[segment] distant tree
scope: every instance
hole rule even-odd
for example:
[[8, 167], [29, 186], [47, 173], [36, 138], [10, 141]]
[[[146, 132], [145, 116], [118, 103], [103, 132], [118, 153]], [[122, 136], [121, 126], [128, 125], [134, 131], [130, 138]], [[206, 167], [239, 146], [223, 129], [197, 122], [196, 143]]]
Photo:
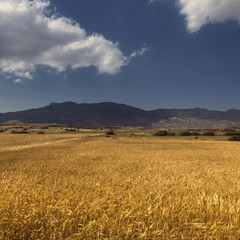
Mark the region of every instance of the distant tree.
[[215, 132], [211, 131], [207, 131], [209, 132], [204, 132], [203, 135], [206, 136], [215, 136]]
[[154, 136], [175, 136], [177, 135], [173, 132], [170, 132], [162, 130], [159, 131], [155, 133], [154, 132]]
[[167, 134], [168, 136], [167, 131], [159, 130], [161, 131], [159, 131], [155, 133], [154, 132], [154, 136], [167, 136]]
[[191, 132], [187, 131], [182, 131], [184, 132], [180, 132], [179, 135], [182, 136], [192, 136], [193, 134]]
[[225, 136], [240, 136], [240, 132], [233, 131], [229, 131], [225, 133]]
[[194, 136], [198, 136], [202, 135], [198, 132], [194, 132], [196, 131], [192, 132], [192, 135]]
[[228, 139], [230, 141], [240, 141], [240, 136], [233, 136]]

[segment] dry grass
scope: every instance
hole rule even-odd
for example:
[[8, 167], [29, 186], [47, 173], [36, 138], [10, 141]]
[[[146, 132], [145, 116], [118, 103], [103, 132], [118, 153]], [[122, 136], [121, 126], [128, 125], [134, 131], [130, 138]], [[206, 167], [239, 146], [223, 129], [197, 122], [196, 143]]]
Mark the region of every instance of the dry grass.
[[[122, 138], [112, 139], [83, 139], [83, 137], [70, 136], [48, 135], [44, 136], [30, 135], [23, 136], [1, 135], [0, 152], [0, 239], [140, 239], [240, 239], [240, 152], [239, 143], [215, 141], [196, 141]], [[33, 145], [26, 148], [18, 148], [24, 144]]]

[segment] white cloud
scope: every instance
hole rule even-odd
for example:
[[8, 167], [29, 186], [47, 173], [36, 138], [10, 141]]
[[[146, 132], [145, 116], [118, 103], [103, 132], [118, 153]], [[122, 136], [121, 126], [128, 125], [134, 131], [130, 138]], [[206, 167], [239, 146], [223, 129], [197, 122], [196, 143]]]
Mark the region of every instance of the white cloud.
[[22, 83], [22, 80], [20, 79], [16, 79], [15, 78], [14, 83]]
[[119, 49], [117, 44], [111, 41], [106, 39], [100, 34], [95, 34], [87, 35], [84, 29], [77, 23], [67, 18], [56, 16], [56, 14], [50, 14], [49, 6], [50, 2], [46, 0], [0, 0], [0, 68], [3, 73], [13, 74], [17, 76], [31, 79], [37, 65], [45, 65], [53, 68], [60, 72], [64, 71], [68, 68], [74, 69], [83, 67], [96, 66], [100, 73], [105, 73], [114, 74], [121, 70], [121, 67], [127, 64], [129, 60]]
[[213, 23], [217, 23], [217, 22], [221, 23], [225, 22], [229, 20], [233, 20], [240, 21], [240, 0], [178, 0], [178, 3], [181, 9], [181, 14], [185, 15], [186, 19], [187, 29], [192, 33], [197, 31], [203, 26], [208, 23], [212, 22]]
[[152, 49], [145, 46], [143, 47], [139, 50], [137, 51], [133, 51], [130, 56], [129, 59], [139, 56], [140, 56], [144, 55], [147, 51], [151, 51]]

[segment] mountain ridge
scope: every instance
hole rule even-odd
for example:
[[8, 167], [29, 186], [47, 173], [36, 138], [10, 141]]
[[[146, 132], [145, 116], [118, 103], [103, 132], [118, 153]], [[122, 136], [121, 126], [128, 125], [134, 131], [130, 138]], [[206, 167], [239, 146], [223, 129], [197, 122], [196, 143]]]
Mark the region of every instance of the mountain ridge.
[[30, 109], [21, 111], [2, 113], [0, 113], [0, 123], [1, 123], [11, 120], [16, 120], [28, 123], [58, 123], [71, 124], [76, 126], [94, 128], [98, 127], [133, 126], [179, 128], [194, 128], [194, 123], [197, 128], [208, 128], [231, 127], [240, 127], [240, 110], [234, 109], [230, 109], [225, 111], [211, 110], [199, 107], [186, 109], [165, 109], [145, 110], [125, 104], [111, 102], [91, 103], [78, 103], [69, 101], [67, 102], [57, 103], [53, 102], [44, 107]]

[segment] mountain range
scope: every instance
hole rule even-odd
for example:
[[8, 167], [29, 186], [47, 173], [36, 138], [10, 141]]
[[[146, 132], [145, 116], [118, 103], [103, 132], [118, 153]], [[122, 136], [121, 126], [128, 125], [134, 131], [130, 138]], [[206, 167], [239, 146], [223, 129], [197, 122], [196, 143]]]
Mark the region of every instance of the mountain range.
[[0, 113], [0, 124], [10, 120], [17, 120], [26, 123], [60, 123], [69, 124], [80, 127], [89, 128], [111, 127], [132, 126], [137, 126], [163, 128], [175, 129], [178, 128], [184, 129], [215, 128], [240, 128], [240, 110], [233, 109], [226, 111], [214, 111], [201, 108], [185, 109], [158, 109], [149, 111], [133, 107], [128, 105], [109, 102], [86, 104], [87, 103], [79, 104], [72, 102], [66, 102], [62, 103], [52, 103], [45, 107], [14, 112]]

